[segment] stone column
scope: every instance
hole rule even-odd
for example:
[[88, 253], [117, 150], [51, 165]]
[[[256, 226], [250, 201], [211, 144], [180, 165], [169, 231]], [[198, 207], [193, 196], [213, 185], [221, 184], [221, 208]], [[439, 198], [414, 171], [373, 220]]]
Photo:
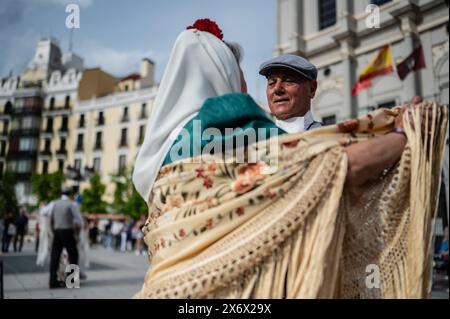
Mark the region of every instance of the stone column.
[[[413, 18], [409, 13], [401, 17], [401, 28], [404, 35], [404, 39], [402, 45], [403, 59], [410, 55], [414, 50], [416, 46], [417, 40], [417, 34], [416, 25]], [[416, 95], [421, 95], [421, 84], [420, 73], [415, 71], [411, 71], [403, 81], [402, 103], [409, 101]]]

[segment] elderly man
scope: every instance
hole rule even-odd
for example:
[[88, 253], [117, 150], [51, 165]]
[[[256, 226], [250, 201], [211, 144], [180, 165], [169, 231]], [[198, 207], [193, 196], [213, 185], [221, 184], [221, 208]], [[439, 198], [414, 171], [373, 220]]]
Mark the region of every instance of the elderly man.
[[314, 121], [312, 114], [310, 110], [311, 104], [311, 100], [315, 95], [317, 87], [317, 70], [315, 66], [302, 57], [293, 55], [282, 55], [266, 62], [261, 65], [259, 73], [267, 77], [267, 97], [270, 110], [276, 119], [275, 121], [278, 126], [289, 133], [296, 133], [322, 126], [321, 123]]
[[[314, 98], [317, 87], [317, 68], [303, 57], [292, 55], [281, 55], [262, 64], [259, 73], [268, 79], [266, 91], [269, 107], [277, 125], [288, 133], [297, 133], [321, 126], [321, 123], [314, 121], [310, 110], [312, 97]], [[391, 133], [363, 142], [350, 145], [346, 147], [349, 166], [346, 181], [348, 185], [356, 186], [361, 185], [369, 180], [378, 176], [385, 169], [396, 163], [400, 158], [407, 141], [403, 128], [402, 116], [398, 116], [394, 128]], [[356, 120], [350, 120], [340, 124], [343, 130], [350, 130], [359, 124]], [[415, 97], [412, 102], [413, 104], [421, 102], [421, 98]]]

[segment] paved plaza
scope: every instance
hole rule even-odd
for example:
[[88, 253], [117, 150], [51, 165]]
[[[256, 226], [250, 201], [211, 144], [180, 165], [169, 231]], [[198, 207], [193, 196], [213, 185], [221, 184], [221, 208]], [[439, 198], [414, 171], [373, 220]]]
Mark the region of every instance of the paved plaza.
[[[36, 254], [31, 243], [27, 243], [21, 253], [11, 253], [0, 255], [0, 260], [3, 260], [4, 268], [4, 298], [9, 299], [64, 299], [68, 298], [89, 299], [127, 299], [132, 297], [141, 287], [145, 273], [149, 267], [147, 256], [138, 256], [131, 252], [122, 253], [117, 251], [108, 250], [99, 246], [90, 250], [91, 266], [86, 272], [88, 278], [80, 282], [80, 288], [66, 289], [48, 289], [49, 276], [48, 267], [36, 267]], [[435, 278], [435, 283], [433, 293], [433, 299], [449, 299], [448, 282], [443, 274], [437, 274]]]
[[142, 286], [144, 276], [149, 266], [147, 256], [138, 256], [131, 252], [123, 253], [105, 249], [101, 246], [91, 249], [90, 253], [91, 267], [86, 271], [87, 279], [81, 281], [80, 288], [66, 289], [48, 289], [49, 276], [48, 265], [44, 267], [36, 267], [36, 254], [33, 250], [33, 244], [25, 244], [22, 253], [11, 253], [0, 255], [0, 260], [3, 260], [4, 268], [4, 298], [9, 299], [51, 298], [62, 299], [70, 298], [97, 299], [124, 299], [131, 298]]

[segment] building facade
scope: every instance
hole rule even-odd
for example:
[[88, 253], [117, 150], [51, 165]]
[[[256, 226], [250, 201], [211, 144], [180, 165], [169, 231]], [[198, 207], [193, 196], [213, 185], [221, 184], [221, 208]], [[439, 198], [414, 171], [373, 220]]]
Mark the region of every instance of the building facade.
[[[117, 78], [99, 68], [85, 69], [83, 65], [83, 59], [72, 52], [62, 52], [56, 40], [51, 38], [44, 38], [38, 42], [34, 55], [27, 68], [18, 76], [10, 75], [2, 79], [0, 87], [0, 175], [6, 170], [13, 172], [16, 178], [16, 193], [20, 204], [35, 205], [36, 201], [32, 193], [31, 178], [33, 173], [44, 174], [63, 171], [70, 180], [74, 171], [80, 176], [97, 171], [107, 186], [106, 200], [112, 200], [114, 187], [110, 180], [110, 175], [116, 173], [119, 169], [130, 165], [134, 160], [145, 133], [145, 125], [151, 112], [156, 92], [154, 81], [154, 63], [146, 57], [141, 62], [140, 72]], [[80, 185], [81, 189], [88, 186], [87, 181]]]
[[[364, 114], [379, 107], [390, 107], [403, 104], [416, 95], [420, 95], [427, 99], [432, 99], [448, 105], [449, 99], [449, 14], [448, 1], [435, 0], [277, 0], [277, 39], [273, 54], [294, 54], [306, 57], [318, 67], [318, 87], [316, 95], [312, 101], [312, 110], [315, 118], [327, 125]], [[395, 72], [373, 79], [371, 87], [352, 97], [351, 90], [356, 83], [359, 74], [370, 62], [385, 44], [390, 45], [395, 65], [407, 57], [418, 45], [422, 44], [426, 67], [411, 73], [402, 81]], [[443, 176], [444, 184], [441, 204], [446, 202], [446, 218], [448, 222], [448, 141]], [[379, 25], [374, 24], [379, 16]]]
[[[106, 184], [105, 201], [112, 202], [115, 185], [111, 181], [111, 176], [126, 168], [130, 168], [134, 162], [145, 135], [146, 125], [153, 108], [157, 90], [156, 86], [130, 91], [117, 92], [101, 98], [88, 100], [79, 102], [74, 111], [75, 126], [73, 131], [75, 140], [70, 151], [73, 155], [73, 167], [81, 171], [83, 176], [85, 169], [99, 173], [102, 177], [102, 182]], [[88, 183], [81, 183], [80, 188], [86, 187]]]

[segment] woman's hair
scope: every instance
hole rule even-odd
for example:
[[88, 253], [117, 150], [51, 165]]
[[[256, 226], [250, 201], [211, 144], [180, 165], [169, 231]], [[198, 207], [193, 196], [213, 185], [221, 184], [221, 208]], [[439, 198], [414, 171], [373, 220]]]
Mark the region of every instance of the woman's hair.
[[224, 42], [232, 52], [236, 59], [239, 65], [242, 61], [243, 57], [243, 50], [241, 46], [241, 45], [236, 42], [230, 42], [224, 41]]

